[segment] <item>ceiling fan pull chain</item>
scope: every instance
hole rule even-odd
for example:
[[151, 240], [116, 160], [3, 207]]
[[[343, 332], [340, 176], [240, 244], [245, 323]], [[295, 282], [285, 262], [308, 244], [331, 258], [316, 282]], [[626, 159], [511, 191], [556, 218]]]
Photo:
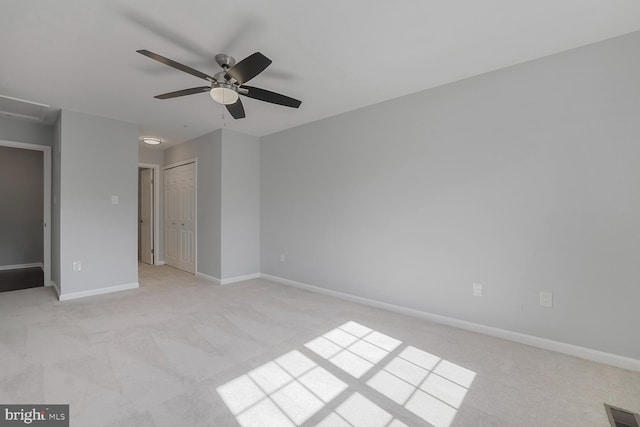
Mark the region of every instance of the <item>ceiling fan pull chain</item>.
[[225, 105], [226, 107], [225, 98], [226, 90], [222, 92], [223, 108], [222, 116], [223, 122], [223, 127], [225, 127], [226, 129], [227, 123], [226, 125], [225, 112]]

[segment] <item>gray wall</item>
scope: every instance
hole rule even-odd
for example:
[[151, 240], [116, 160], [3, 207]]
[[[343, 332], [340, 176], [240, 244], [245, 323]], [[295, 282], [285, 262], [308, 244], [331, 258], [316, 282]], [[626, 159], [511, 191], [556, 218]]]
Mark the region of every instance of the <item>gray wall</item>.
[[[640, 231], [640, 139], [640, 55], [640, 32], [365, 108], [261, 138], [261, 244], [262, 272], [373, 299], [639, 359], [640, 340], [635, 339], [639, 323]], [[541, 289], [554, 292], [554, 308], [539, 307]], [[472, 282], [484, 283], [484, 297], [472, 297]], [[279, 263], [280, 251], [286, 251], [286, 263]]]
[[44, 152], [0, 146], [0, 196], [3, 200], [0, 204], [0, 266], [4, 266], [44, 262], [44, 246], [43, 237], [44, 211], [44, 181], [43, 170]]
[[52, 146], [54, 139], [53, 126], [37, 123], [31, 121], [25, 120], [0, 117], [0, 140], [5, 140], [35, 144], [41, 145]]
[[166, 165], [197, 158], [198, 162], [198, 188], [197, 195], [198, 229], [197, 234], [198, 272], [220, 279], [230, 278], [260, 272], [260, 247], [259, 242], [260, 216], [259, 173], [260, 163], [259, 138], [221, 129], [165, 150], [164, 159]]
[[221, 147], [222, 131], [218, 130], [195, 139], [167, 149], [164, 155], [165, 165], [169, 165], [186, 160], [197, 158], [197, 271], [216, 278], [221, 278], [221, 228], [220, 224], [221, 206]]
[[[138, 282], [137, 259], [137, 169], [138, 159], [137, 126], [129, 123], [62, 110], [61, 118], [60, 235], [60, 283], [62, 295]], [[82, 261], [82, 272], [72, 272], [72, 261]], [[118, 205], [111, 205], [111, 195], [119, 195]]]
[[222, 279], [256, 273], [260, 273], [260, 157], [259, 138], [227, 130], [223, 130], [222, 137], [222, 161], [221, 244], [222, 248], [221, 253], [222, 261], [221, 275]]
[[164, 151], [160, 149], [155, 149], [139, 146], [139, 163], [147, 163], [157, 165], [164, 165]]

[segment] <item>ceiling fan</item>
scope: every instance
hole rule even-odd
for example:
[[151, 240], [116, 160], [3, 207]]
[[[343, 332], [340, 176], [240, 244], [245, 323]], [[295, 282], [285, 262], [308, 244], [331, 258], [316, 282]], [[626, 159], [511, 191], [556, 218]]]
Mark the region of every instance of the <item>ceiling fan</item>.
[[245, 117], [245, 112], [239, 94], [262, 101], [289, 107], [297, 108], [301, 105], [301, 101], [287, 96], [256, 87], [243, 85], [262, 72], [273, 62], [261, 53], [257, 52], [237, 63], [232, 56], [225, 54], [219, 54], [215, 56], [216, 62], [221, 66], [223, 70], [211, 76], [187, 66], [147, 50], [136, 50], [141, 54], [169, 66], [210, 82], [210, 86], [203, 86], [185, 89], [154, 96], [158, 99], [167, 99], [200, 93], [209, 92], [213, 100], [225, 106], [234, 119], [240, 119]]

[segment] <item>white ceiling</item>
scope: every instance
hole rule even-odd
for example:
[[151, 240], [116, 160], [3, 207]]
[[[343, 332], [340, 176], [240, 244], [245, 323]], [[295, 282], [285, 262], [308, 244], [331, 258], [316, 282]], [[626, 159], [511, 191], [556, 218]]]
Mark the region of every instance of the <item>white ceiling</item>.
[[[640, 2], [636, 0], [404, 0], [383, 3], [364, 0], [314, 2], [294, 0], [182, 0], [137, 0], [121, 1], [99, 0], [3, 0], [0, 5], [0, 94], [138, 124], [142, 135], [154, 135], [168, 140], [163, 148], [223, 127], [260, 136], [428, 88], [630, 32], [640, 29]], [[228, 116], [206, 93], [168, 100], [155, 100], [153, 95], [196, 86], [207, 85], [205, 81], [166, 66], [134, 52], [139, 49], [147, 49], [210, 74], [219, 70], [212, 57], [218, 53], [229, 53], [239, 60], [258, 50], [274, 61], [272, 65], [248, 84], [302, 99], [303, 105], [297, 110], [243, 98], [247, 118], [238, 121]]]

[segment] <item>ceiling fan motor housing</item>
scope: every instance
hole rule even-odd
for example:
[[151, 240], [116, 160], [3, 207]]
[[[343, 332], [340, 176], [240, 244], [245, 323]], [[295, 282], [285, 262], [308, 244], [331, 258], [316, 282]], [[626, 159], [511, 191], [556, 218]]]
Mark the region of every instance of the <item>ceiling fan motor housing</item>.
[[231, 89], [241, 94], [245, 95], [249, 92], [248, 89], [243, 88], [238, 85], [235, 79], [227, 80], [225, 71], [220, 71], [214, 75], [214, 80], [212, 84], [211, 88], [218, 87]]
[[236, 64], [236, 60], [232, 56], [225, 54], [217, 54], [215, 57], [216, 62], [224, 69], [226, 70], [232, 67]]

